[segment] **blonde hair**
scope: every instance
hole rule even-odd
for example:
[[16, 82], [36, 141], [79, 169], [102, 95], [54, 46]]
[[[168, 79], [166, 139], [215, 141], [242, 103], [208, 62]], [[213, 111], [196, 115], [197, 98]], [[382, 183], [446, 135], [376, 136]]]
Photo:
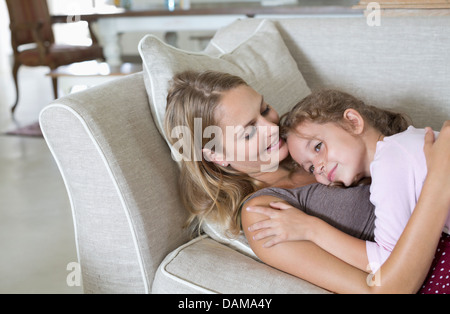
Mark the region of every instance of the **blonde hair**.
[[[183, 203], [190, 214], [187, 225], [192, 226], [200, 232], [205, 219], [213, 219], [225, 227], [231, 235], [237, 235], [240, 230], [240, 219], [239, 209], [245, 197], [262, 187], [263, 183], [256, 180], [244, 173], [235, 170], [230, 167], [225, 167], [209, 161], [202, 156], [194, 156], [199, 150], [195, 147], [194, 132], [194, 119], [201, 119], [202, 125], [201, 135], [208, 126], [218, 125], [215, 116], [215, 111], [221, 102], [224, 92], [248, 84], [239, 77], [225, 73], [209, 71], [203, 72], [186, 71], [178, 74], [173, 78], [167, 98], [167, 105], [164, 128], [169, 141], [173, 145], [177, 142], [182, 141], [182, 147], [190, 146], [191, 156], [187, 156], [181, 161], [180, 190]], [[170, 135], [173, 129], [181, 126], [186, 127], [190, 130], [191, 138], [171, 138]], [[206, 145], [208, 139], [202, 138], [201, 149]]]
[[336, 123], [346, 130], [350, 130], [351, 126], [343, 118], [344, 112], [348, 109], [355, 109], [363, 117], [364, 121], [386, 136], [390, 136], [406, 130], [410, 124], [409, 120], [405, 115], [388, 110], [365, 104], [363, 101], [347, 93], [335, 90], [321, 90], [312, 93], [301, 101], [288, 113], [281, 118], [281, 127], [284, 138], [290, 131], [294, 131], [296, 127], [304, 121], [308, 121], [321, 124], [331, 122]]

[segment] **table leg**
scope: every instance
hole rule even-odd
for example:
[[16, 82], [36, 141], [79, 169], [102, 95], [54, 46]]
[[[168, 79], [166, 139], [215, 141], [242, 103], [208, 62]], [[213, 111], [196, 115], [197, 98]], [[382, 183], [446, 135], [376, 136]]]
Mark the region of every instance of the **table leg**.
[[99, 41], [103, 47], [103, 51], [107, 62], [110, 66], [119, 66], [122, 64], [121, 55], [121, 51], [119, 38], [119, 34], [114, 19], [102, 19], [98, 21], [99, 35]]

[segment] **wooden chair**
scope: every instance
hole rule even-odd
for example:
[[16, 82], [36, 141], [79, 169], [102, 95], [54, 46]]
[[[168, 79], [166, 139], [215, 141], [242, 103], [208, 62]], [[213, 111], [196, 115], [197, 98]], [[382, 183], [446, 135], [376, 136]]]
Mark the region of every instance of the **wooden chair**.
[[[91, 46], [75, 46], [55, 44], [54, 36], [52, 28], [53, 21], [50, 15], [47, 2], [46, 0], [6, 0], [10, 18], [11, 40], [14, 53], [14, 60], [13, 73], [16, 89], [16, 101], [11, 110], [13, 114], [17, 106], [19, 99], [18, 71], [21, 65], [32, 66], [47, 66], [53, 70], [60, 66], [83, 61], [99, 59], [104, 59], [102, 50], [90, 26], [89, 28], [93, 42]], [[57, 78], [52, 78], [55, 98], [58, 98], [58, 93]]]

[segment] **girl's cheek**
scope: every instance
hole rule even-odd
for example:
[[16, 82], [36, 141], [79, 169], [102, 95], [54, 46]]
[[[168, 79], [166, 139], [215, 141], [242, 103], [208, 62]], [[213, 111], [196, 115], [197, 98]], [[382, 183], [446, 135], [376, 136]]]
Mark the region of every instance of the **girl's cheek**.
[[332, 183], [327, 180], [329, 179], [326, 179], [323, 175], [317, 174], [316, 173], [315, 177], [318, 183], [325, 185], [328, 185]]

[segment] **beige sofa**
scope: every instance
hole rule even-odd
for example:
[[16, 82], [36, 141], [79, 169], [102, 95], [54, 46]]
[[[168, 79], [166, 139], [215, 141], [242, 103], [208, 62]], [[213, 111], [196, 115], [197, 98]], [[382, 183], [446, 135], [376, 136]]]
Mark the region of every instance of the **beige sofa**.
[[[65, 182], [72, 207], [79, 262], [81, 266], [84, 292], [89, 293], [327, 293], [323, 289], [270, 267], [259, 261], [249, 249], [243, 236], [235, 240], [228, 240], [220, 229], [212, 223], [206, 226], [205, 234], [194, 239], [182, 228], [186, 215], [180, 200], [177, 186], [178, 168], [160, 130], [162, 108], [155, 108], [154, 102], [161, 102], [164, 92], [149, 72], [156, 68], [153, 64], [144, 71], [58, 100], [48, 106], [41, 112], [40, 121], [47, 142], [55, 158]], [[330, 87], [350, 92], [376, 105], [406, 111], [418, 127], [429, 125], [437, 129], [450, 117], [450, 17], [417, 17], [383, 18], [381, 26], [369, 27], [362, 17], [310, 17], [273, 21], [275, 26], [295, 63], [294, 69], [299, 71], [310, 89]], [[261, 21], [255, 19], [239, 21], [219, 31], [205, 53], [217, 58], [243, 48], [242, 43], [261, 29]], [[263, 44], [268, 52], [281, 45], [274, 40]], [[283, 106], [289, 105], [297, 95], [294, 89], [293, 95]], [[177, 63], [171, 63], [172, 71], [177, 69]], [[175, 50], [170, 53], [186, 53]], [[246, 64], [240, 64], [240, 72]], [[159, 94], [160, 100], [151, 93]]]

